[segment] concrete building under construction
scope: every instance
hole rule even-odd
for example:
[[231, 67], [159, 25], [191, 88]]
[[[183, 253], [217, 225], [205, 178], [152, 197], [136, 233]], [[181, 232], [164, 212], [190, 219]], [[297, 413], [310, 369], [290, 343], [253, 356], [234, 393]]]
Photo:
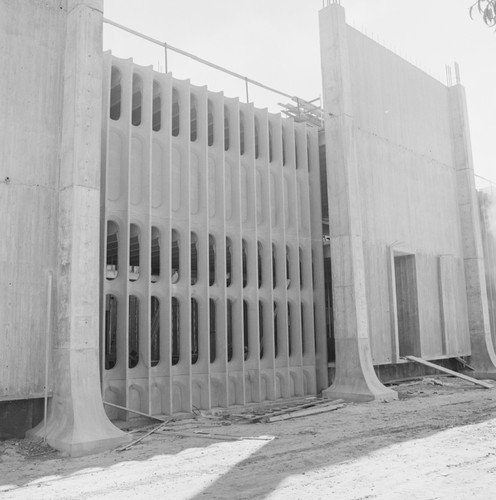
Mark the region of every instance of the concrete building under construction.
[[45, 437], [52, 446], [74, 456], [110, 448], [129, 439], [110, 420], [130, 417], [126, 409], [149, 415], [170, 415], [314, 394], [357, 401], [396, 398], [396, 393], [382, 384], [388, 378], [414, 370], [406, 355], [447, 363], [464, 356], [481, 376], [495, 378], [493, 265], [491, 225], [481, 218], [474, 178], [464, 91], [459, 82], [446, 86], [350, 26], [340, 5], [334, 2], [320, 10], [323, 119], [320, 125], [282, 116], [209, 90], [102, 52], [103, 0], [14, 0], [0, 4], [1, 82], [0, 208], [8, 224], [0, 246], [0, 436], [28, 430], [29, 437]]

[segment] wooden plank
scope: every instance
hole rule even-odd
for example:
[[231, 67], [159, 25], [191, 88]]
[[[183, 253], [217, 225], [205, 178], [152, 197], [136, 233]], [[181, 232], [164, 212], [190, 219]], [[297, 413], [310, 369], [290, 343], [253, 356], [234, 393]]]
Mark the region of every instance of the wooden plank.
[[417, 357], [413, 356], [405, 356], [405, 359], [436, 369], [440, 371], [462, 379], [475, 384], [483, 387], [487, 389], [494, 388], [491, 384], [481, 381], [460, 373], [454, 371], [440, 366]]
[[464, 359], [460, 357], [458, 357], [454, 358], [466, 368], [472, 371], [475, 371], [475, 369], [467, 363]]
[[160, 416], [153, 415], [135, 410], [125, 407], [116, 404], [103, 401], [103, 404], [109, 406], [128, 412], [140, 415], [149, 418], [163, 422], [169, 422], [170, 420], [171, 419], [167, 419]]
[[117, 449], [118, 453], [124, 451], [137, 444], [147, 437], [156, 432], [160, 430], [173, 420], [172, 418], [168, 420], [163, 422], [142, 436], [128, 444], [122, 447]]
[[285, 420], [315, 415], [332, 411], [339, 409], [346, 405], [338, 402], [343, 400], [337, 400], [332, 402], [332, 404], [315, 406], [315, 407], [305, 409], [288, 413], [270, 417], [261, 420], [270, 423]]

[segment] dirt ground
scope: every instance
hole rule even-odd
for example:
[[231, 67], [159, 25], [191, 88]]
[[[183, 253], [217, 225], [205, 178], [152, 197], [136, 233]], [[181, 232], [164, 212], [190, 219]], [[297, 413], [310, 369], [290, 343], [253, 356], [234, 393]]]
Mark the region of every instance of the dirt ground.
[[[488, 390], [451, 377], [437, 377], [392, 386], [399, 392], [400, 400], [388, 403], [345, 404], [325, 413], [270, 423], [245, 423], [233, 412], [175, 421], [124, 452], [114, 451], [76, 459], [65, 458], [47, 448], [24, 441], [14, 440], [0, 442], [0, 499], [7, 499], [195, 499], [395, 499], [464, 499], [496, 499], [496, 387]], [[133, 437], [139, 438], [157, 422], [133, 422]], [[243, 411], [263, 413], [263, 409], [259, 407]], [[200, 431], [210, 435], [194, 435]]]

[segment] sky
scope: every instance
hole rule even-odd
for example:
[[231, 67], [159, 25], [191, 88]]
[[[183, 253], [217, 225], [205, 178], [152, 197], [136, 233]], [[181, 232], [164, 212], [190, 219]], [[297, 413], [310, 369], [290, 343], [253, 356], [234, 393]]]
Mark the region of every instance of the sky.
[[[326, 0], [158, 0], [104, 0], [104, 17], [288, 94], [311, 100], [321, 95], [321, 83], [318, 20], [318, 13]], [[471, 0], [340, 0], [345, 9], [347, 22], [446, 84], [445, 64], [459, 63], [462, 83], [466, 89], [475, 173], [496, 182], [496, 161], [494, 156], [496, 137], [496, 31], [485, 26], [479, 18], [471, 20], [468, 13]], [[244, 82], [209, 68], [168, 50], [168, 69], [178, 79], [189, 79], [193, 85], [207, 85], [212, 91], [223, 91], [226, 96], [246, 99]], [[104, 28], [104, 50], [111, 50], [115, 56], [134, 59], [135, 63], [152, 66], [164, 72], [165, 62], [164, 49], [106, 24]], [[249, 86], [249, 99], [258, 107], [268, 107], [270, 111], [278, 111], [277, 103], [290, 101], [286, 97]]]

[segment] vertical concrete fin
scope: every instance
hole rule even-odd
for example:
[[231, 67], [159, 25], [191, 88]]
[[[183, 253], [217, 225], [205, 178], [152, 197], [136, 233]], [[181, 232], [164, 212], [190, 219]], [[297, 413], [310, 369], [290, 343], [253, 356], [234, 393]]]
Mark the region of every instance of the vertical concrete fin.
[[448, 89], [450, 104], [454, 162], [456, 170], [458, 202], [462, 235], [467, 298], [471, 349], [471, 364], [477, 371], [479, 376], [496, 378], [496, 355], [493, 344], [490, 329], [488, 302], [482, 245], [482, 239], [478, 205], [475, 184], [465, 91], [462, 85], [457, 84]]
[[58, 298], [58, 326], [53, 349], [54, 371], [54, 393], [50, 404], [46, 429], [41, 425], [28, 433], [32, 437], [46, 437], [50, 445], [72, 456], [79, 456], [109, 449], [127, 441], [129, 437], [111, 424], [104, 411], [101, 397], [98, 364], [99, 314], [99, 240], [100, 194], [102, 76], [102, 30], [103, 2], [99, 0], [74, 1], [68, 3], [65, 56], [60, 170], [58, 192], [59, 215], [57, 280]]
[[328, 190], [332, 269], [332, 282], [336, 351], [336, 374], [333, 385], [323, 393], [325, 397], [353, 400], [394, 399], [398, 394], [380, 384], [373, 367], [370, 347], [362, 234], [362, 225], [359, 192], [357, 164], [354, 137], [352, 99], [347, 38], [347, 27], [343, 8], [335, 3], [320, 11], [320, 31], [326, 140]]

